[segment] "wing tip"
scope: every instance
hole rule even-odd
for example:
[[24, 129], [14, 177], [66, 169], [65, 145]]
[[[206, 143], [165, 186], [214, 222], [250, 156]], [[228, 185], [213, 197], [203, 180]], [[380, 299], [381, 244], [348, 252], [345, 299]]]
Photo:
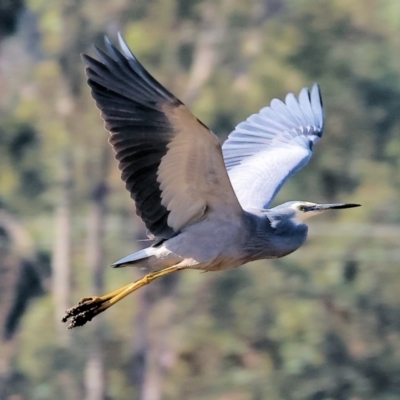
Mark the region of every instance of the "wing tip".
[[92, 58], [92, 56], [91, 58], [88, 54], [84, 53], [81, 53], [80, 56], [83, 62], [84, 62], [87, 66]]
[[322, 94], [320, 85], [316, 82], [315, 82], [312, 87], [311, 93], [314, 92], [315, 92], [316, 96], [319, 100], [320, 105], [323, 110], [323, 105]]
[[123, 54], [127, 59], [131, 59], [137, 61], [136, 58], [131, 51], [125, 40], [122, 35], [120, 31], [117, 33], [118, 41], [118, 42]]
[[314, 112], [318, 118], [321, 131], [321, 136], [324, 127], [325, 117], [325, 112], [322, 98], [322, 94], [320, 86], [318, 83], [314, 83], [312, 87], [311, 94], [311, 105], [313, 109]]
[[[137, 65], [139, 64], [141, 68], [143, 68], [138, 61], [129, 48], [122, 36], [121, 32], [118, 32], [118, 42], [120, 50], [115, 46], [107, 35], [104, 35], [104, 41], [106, 52], [101, 49], [96, 45], [92, 45], [91, 49], [96, 56], [103, 64], [107, 65], [107, 61], [111, 60], [118, 62], [121, 56], [127, 59], [128, 61], [133, 62]], [[87, 65], [89, 60], [94, 60], [94, 58], [85, 53], [81, 53], [81, 58]]]

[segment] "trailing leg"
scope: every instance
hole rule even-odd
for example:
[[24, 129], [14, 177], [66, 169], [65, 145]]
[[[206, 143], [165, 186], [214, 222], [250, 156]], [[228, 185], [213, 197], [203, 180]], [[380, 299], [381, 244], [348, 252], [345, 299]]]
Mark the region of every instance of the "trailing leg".
[[112, 292], [102, 296], [85, 297], [80, 300], [77, 305], [67, 310], [65, 315], [61, 321], [65, 323], [69, 320], [68, 330], [78, 326], [82, 326], [93, 319], [97, 315], [104, 311], [124, 298], [128, 295], [142, 287], [150, 283], [154, 280], [161, 277], [183, 269], [182, 266], [175, 265], [155, 272], [149, 273], [142, 278]]

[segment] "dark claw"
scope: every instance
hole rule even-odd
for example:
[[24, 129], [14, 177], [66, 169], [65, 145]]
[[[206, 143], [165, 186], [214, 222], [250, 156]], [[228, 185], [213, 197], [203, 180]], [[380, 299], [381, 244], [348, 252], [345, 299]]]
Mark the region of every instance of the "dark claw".
[[62, 322], [65, 323], [69, 320], [68, 330], [76, 327], [85, 325], [86, 323], [90, 321], [103, 310], [99, 311], [100, 306], [105, 302], [103, 301], [96, 301], [89, 298], [85, 298], [80, 300], [76, 306], [72, 307], [66, 311], [65, 315], [62, 319]]
[[85, 324], [93, 319], [93, 317], [97, 315], [97, 313], [96, 313], [91, 310], [89, 310], [81, 313], [72, 317], [69, 326], [68, 324], [68, 329], [71, 329], [76, 327], [85, 325]]

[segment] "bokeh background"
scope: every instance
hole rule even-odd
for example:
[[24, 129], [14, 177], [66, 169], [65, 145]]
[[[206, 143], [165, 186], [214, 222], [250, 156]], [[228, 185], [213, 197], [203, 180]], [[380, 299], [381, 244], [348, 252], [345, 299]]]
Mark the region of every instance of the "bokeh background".
[[[399, 0], [51, 0], [0, 0], [0, 398], [10, 400], [103, 400], [107, 399], [174, 400], [396, 400], [400, 398], [400, 4]], [[80, 52], [91, 52], [91, 44], [101, 45], [105, 34], [115, 41], [119, 30], [148, 70], [183, 101], [223, 140], [235, 125], [276, 98], [316, 82], [321, 84], [327, 119], [325, 134], [308, 166], [283, 189], [275, 203], [294, 199], [321, 202], [349, 201], [363, 204], [362, 208], [325, 215], [310, 222], [309, 240], [303, 248], [282, 260], [257, 262], [233, 271], [201, 274], [192, 270], [160, 280], [134, 294], [82, 328], [69, 331], [60, 321], [64, 311], [81, 297], [116, 288], [140, 276], [132, 269], [111, 270], [107, 265], [145, 245], [145, 233], [119, 175], [100, 117], [87, 87]]]

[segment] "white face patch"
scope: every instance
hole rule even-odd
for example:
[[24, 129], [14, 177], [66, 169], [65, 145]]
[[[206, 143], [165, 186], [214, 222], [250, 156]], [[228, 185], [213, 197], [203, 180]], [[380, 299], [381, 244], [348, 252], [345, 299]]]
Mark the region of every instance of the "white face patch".
[[309, 218], [320, 214], [324, 212], [326, 210], [308, 211], [301, 211], [301, 206], [309, 207], [314, 205], [315, 207], [316, 203], [306, 202], [296, 202], [289, 207], [294, 210], [296, 214], [293, 220], [298, 223], [302, 223], [303, 222]]

